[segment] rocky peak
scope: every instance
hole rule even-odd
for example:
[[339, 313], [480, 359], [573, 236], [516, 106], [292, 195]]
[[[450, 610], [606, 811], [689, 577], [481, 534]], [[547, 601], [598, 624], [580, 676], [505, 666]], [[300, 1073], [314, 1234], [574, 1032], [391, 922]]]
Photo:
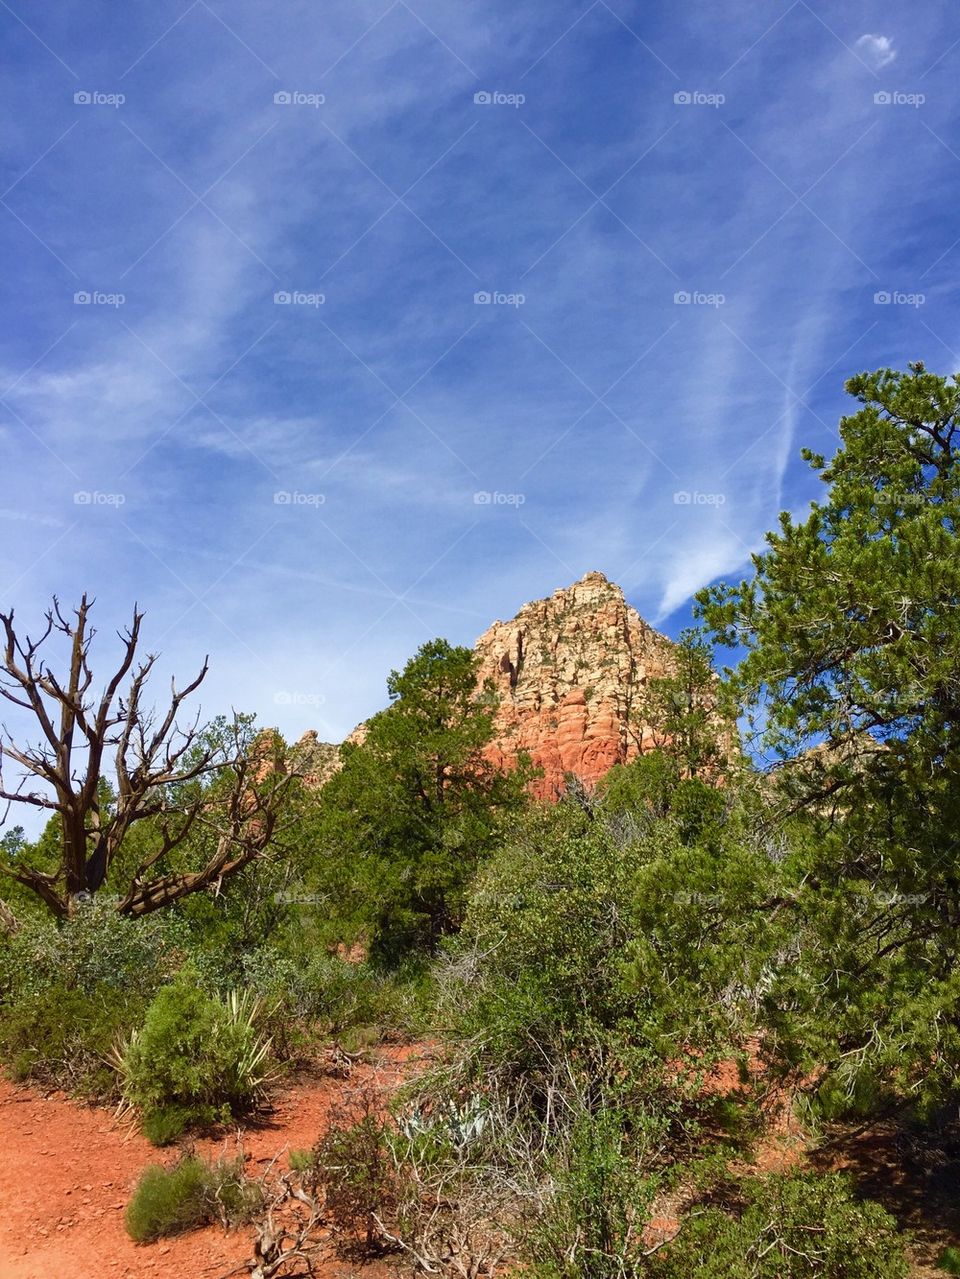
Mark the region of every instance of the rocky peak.
[[339, 746], [319, 740], [316, 730], [307, 730], [296, 743], [291, 752], [293, 763], [309, 786], [320, 787], [339, 767]]
[[596, 570], [546, 598], [525, 604], [511, 622], [496, 621], [477, 641], [481, 680], [492, 679], [500, 698], [496, 719], [494, 759], [507, 766], [523, 749], [545, 773], [535, 788], [543, 798], [552, 798], [563, 789], [565, 773], [573, 773], [588, 783], [596, 782], [611, 766], [634, 757], [649, 745], [641, 728], [630, 722], [634, 699], [648, 678], [671, 673], [673, 646], [670, 640], [651, 628], [626, 601], [620, 588]]

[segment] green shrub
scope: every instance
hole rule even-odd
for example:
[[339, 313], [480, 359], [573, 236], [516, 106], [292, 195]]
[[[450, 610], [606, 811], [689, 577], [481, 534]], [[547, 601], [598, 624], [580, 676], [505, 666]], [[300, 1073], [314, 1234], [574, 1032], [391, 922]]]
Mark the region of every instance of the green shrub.
[[938, 1259], [937, 1266], [948, 1274], [956, 1276], [960, 1274], [960, 1249], [949, 1246], [942, 1253]]
[[894, 1219], [876, 1203], [855, 1199], [850, 1181], [841, 1175], [791, 1174], [744, 1181], [739, 1188], [743, 1199], [738, 1212], [712, 1207], [690, 1215], [674, 1241], [648, 1260], [651, 1279], [685, 1279], [694, 1273], [700, 1279], [903, 1279], [909, 1272], [902, 1236], [898, 1236]]
[[565, 803], [529, 819], [479, 876], [445, 986], [449, 1019], [484, 1047], [487, 1067], [506, 1066], [530, 1079], [569, 1055], [596, 1077], [607, 1064], [619, 1074], [625, 1050], [663, 1061], [691, 1050], [729, 1055], [744, 1042], [755, 1024], [756, 989], [769, 958], [771, 924], [754, 909], [773, 872], [762, 850], [734, 839], [720, 847], [716, 831], [704, 845], [686, 845], [671, 818], [645, 819], [642, 838]]
[[309, 1150], [295, 1149], [289, 1151], [288, 1160], [290, 1169], [295, 1172], [304, 1174], [308, 1173], [313, 1169], [315, 1162], [314, 1153]]
[[612, 1279], [643, 1272], [635, 1269], [640, 1263], [641, 1234], [657, 1185], [657, 1178], [643, 1174], [640, 1160], [628, 1142], [624, 1115], [609, 1110], [599, 1115], [581, 1115], [574, 1125], [562, 1154], [555, 1158], [547, 1183], [550, 1187], [544, 1209], [533, 1217], [522, 1244], [532, 1275], [540, 1279]]
[[16, 935], [0, 937], [0, 1053], [14, 1076], [94, 1099], [109, 1099], [117, 1094], [116, 1079], [105, 1062], [113, 1044], [139, 1022], [152, 995], [184, 961], [174, 922], [153, 917], [135, 921], [121, 918], [109, 900], [81, 903], [75, 917], [62, 923], [36, 915], [25, 915]]
[[28, 991], [0, 1008], [0, 1052], [16, 1080], [29, 1080], [95, 1100], [114, 1100], [118, 1094], [116, 1076], [106, 1062], [112, 1045], [143, 1012], [144, 1002], [131, 994], [122, 999], [116, 991], [101, 985], [86, 993], [56, 981], [40, 993]]
[[186, 979], [161, 990], [148, 1008], [141, 1031], [135, 1033], [117, 1056], [124, 1100], [140, 1112], [148, 1138], [170, 1142], [188, 1127], [201, 1127], [248, 1111], [258, 1100], [270, 1074], [266, 1064], [270, 1043], [256, 1028], [261, 1008], [257, 1001], [234, 995], [224, 1002], [207, 995]]
[[308, 1175], [323, 1188], [325, 1201], [337, 1228], [353, 1246], [365, 1252], [374, 1252], [379, 1233], [373, 1216], [385, 1216], [394, 1204], [396, 1192], [395, 1177], [386, 1124], [378, 1112], [374, 1094], [364, 1091], [350, 1111], [336, 1112], [331, 1115], [328, 1130], [313, 1152], [313, 1166]]
[[0, 1053], [14, 1076], [97, 1100], [111, 1100], [119, 1089], [106, 1061], [113, 1044], [138, 1024], [153, 994], [183, 963], [184, 955], [177, 921], [151, 916], [144, 920], [124, 920], [109, 899], [82, 903], [74, 917], [61, 923], [35, 914], [25, 914], [18, 934], [0, 937]]
[[185, 1155], [170, 1170], [154, 1164], [143, 1172], [125, 1215], [126, 1232], [137, 1242], [147, 1242], [220, 1221], [225, 1228], [249, 1220], [261, 1205], [262, 1195], [259, 1186], [243, 1177], [243, 1160], [219, 1161], [212, 1165], [194, 1155]]
[[188, 1131], [207, 1129], [219, 1123], [229, 1123], [231, 1112], [229, 1106], [216, 1107], [203, 1104], [172, 1104], [158, 1106], [145, 1111], [142, 1117], [142, 1131], [151, 1143], [159, 1147], [171, 1144]]
[[324, 1034], [337, 1035], [344, 1029], [377, 1022], [389, 1012], [390, 984], [364, 963], [351, 963], [320, 951], [301, 956], [282, 955], [270, 947], [263, 947], [244, 958], [244, 983], [266, 1000], [282, 1000], [288, 1013], [299, 1020], [314, 1022]]
[[171, 978], [184, 961], [182, 930], [174, 918], [159, 913], [136, 921], [118, 915], [112, 901], [98, 900], [79, 904], [76, 916], [60, 924], [48, 917], [26, 916], [18, 933], [0, 938], [0, 996], [13, 1001], [30, 993], [41, 994], [53, 983], [84, 991], [104, 987], [148, 1000], [163, 983]]
[[[263, 1027], [271, 1034], [280, 1057], [285, 1061], [304, 1054], [319, 1040], [348, 1038], [355, 1032], [371, 1029], [373, 1039], [422, 1031], [433, 1008], [429, 969], [424, 965], [411, 964], [387, 974], [368, 962], [354, 963], [330, 954], [303, 938], [301, 947], [294, 952], [270, 943], [245, 954], [240, 965], [240, 984], [260, 997], [269, 1012]], [[219, 975], [213, 982], [219, 990], [227, 988]]]

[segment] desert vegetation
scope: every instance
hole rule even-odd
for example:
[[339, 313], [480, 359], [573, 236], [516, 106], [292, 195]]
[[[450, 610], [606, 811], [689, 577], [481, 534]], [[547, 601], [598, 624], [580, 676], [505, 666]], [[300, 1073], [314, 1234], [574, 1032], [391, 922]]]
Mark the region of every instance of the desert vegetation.
[[[490, 762], [494, 701], [471, 650], [432, 640], [386, 681], [390, 703], [341, 749], [338, 770], [322, 787], [306, 783], [298, 752], [242, 715], [201, 726], [186, 707], [204, 672], [155, 709], [135, 611], [117, 670], [95, 673], [94, 601], [54, 605], [35, 638], [8, 612], [0, 691], [33, 729], [4, 740], [0, 1052], [13, 1079], [119, 1109], [175, 1161], [147, 1169], [126, 1214], [131, 1236], [145, 1242], [210, 1221], [254, 1224], [253, 1274], [304, 1274], [327, 1232], [354, 1261], [387, 1256], [409, 1271], [471, 1278], [513, 1272], [542, 1278], [897, 1279], [922, 1259], [956, 1272], [956, 1205], [935, 1192], [960, 1169], [960, 885], [956, 834], [960, 820], [960, 461], [954, 448], [960, 386], [917, 365], [853, 377], [837, 455], [806, 455], [824, 489], [805, 517], [783, 516], [744, 582], [710, 587], [697, 598], [698, 630], [682, 637], [672, 673], [649, 681], [632, 726], [645, 750], [589, 788], [572, 777], [559, 803], [531, 799], [531, 762], [503, 771]], [[429, 1039], [433, 1061], [389, 1095], [348, 1088], [312, 1149], [296, 1151], [271, 1181], [190, 1153], [190, 1140], [242, 1124], [296, 1071], [334, 1069], [383, 1043]], [[924, 1195], [918, 1216], [834, 1152], [862, 1131], [882, 1133], [893, 1166]], [[35, 841], [12, 823], [21, 804], [51, 814]]]

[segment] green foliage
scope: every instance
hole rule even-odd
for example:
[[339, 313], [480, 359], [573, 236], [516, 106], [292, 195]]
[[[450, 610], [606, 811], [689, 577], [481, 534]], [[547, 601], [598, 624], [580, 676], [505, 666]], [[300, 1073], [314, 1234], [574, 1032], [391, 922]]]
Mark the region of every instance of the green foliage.
[[534, 1217], [521, 1243], [530, 1274], [539, 1279], [618, 1279], [625, 1275], [642, 1274], [642, 1233], [658, 1183], [658, 1177], [643, 1173], [641, 1160], [626, 1138], [628, 1117], [613, 1110], [595, 1116], [583, 1115], [575, 1123], [561, 1155], [555, 1156], [551, 1167], [552, 1185], [545, 1211]]
[[482, 1040], [491, 1059], [527, 1072], [571, 1055], [585, 1071], [622, 1070], [624, 1053], [660, 1061], [695, 1050], [714, 1052], [737, 1045], [754, 1025], [758, 988], [777, 938], [775, 923], [760, 908], [776, 873], [763, 847], [752, 840], [731, 799], [731, 810], [707, 831], [703, 819], [700, 843], [684, 843], [685, 823], [608, 803], [589, 813], [567, 802], [533, 815], [481, 876], [473, 893], [465, 931], [451, 970], [450, 1009], [465, 1032]]
[[117, 1095], [116, 1077], [105, 1061], [111, 1046], [143, 1009], [144, 1001], [127, 996], [121, 999], [113, 989], [101, 984], [86, 992], [54, 982], [41, 993], [29, 991], [0, 1009], [0, 1052], [15, 1078], [62, 1089], [90, 1100], [109, 1101]]
[[507, 775], [494, 768], [483, 755], [492, 733], [493, 705], [489, 693], [477, 696], [477, 659], [471, 651], [437, 640], [424, 645], [401, 672], [393, 672], [387, 682], [392, 705], [369, 721], [363, 741], [342, 747], [342, 769], [322, 788], [320, 817], [310, 837], [318, 850], [313, 869], [317, 888], [331, 900], [340, 933], [369, 936], [372, 954], [395, 964], [412, 952], [433, 953], [442, 937], [457, 932], [462, 922], [467, 890], [476, 871], [496, 845], [505, 821], [525, 805], [523, 770]]
[[27, 917], [16, 935], [0, 938], [0, 991], [5, 999], [16, 999], [29, 993], [40, 994], [53, 982], [87, 991], [96, 985], [138, 996], [149, 996], [183, 963], [185, 935], [171, 919], [155, 916], [135, 921], [119, 916], [111, 903], [102, 899], [82, 903], [74, 917], [59, 924], [47, 916]]
[[114, 1042], [138, 1023], [152, 994], [184, 958], [172, 922], [154, 917], [141, 923], [120, 918], [107, 901], [82, 904], [75, 917], [59, 925], [47, 915], [25, 915], [19, 933], [0, 938], [0, 1051], [16, 1077], [63, 1089], [90, 1099], [108, 1100], [116, 1095], [116, 1079], [105, 1062]]
[[850, 1181], [840, 1176], [794, 1175], [745, 1180], [741, 1183], [739, 1212], [711, 1206], [691, 1214], [674, 1241], [650, 1257], [643, 1273], [654, 1279], [685, 1279], [694, 1274], [700, 1279], [903, 1279], [909, 1272], [902, 1237], [897, 1235], [895, 1220], [876, 1203], [856, 1200]]
[[385, 1120], [378, 1112], [375, 1098], [366, 1091], [359, 1097], [354, 1113], [333, 1114], [326, 1132], [314, 1150], [312, 1174], [318, 1185], [323, 1187], [325, 1202], [339, 1227], [354, 1244], [369, 1252], [374, 1250], [379, 1233], [374, 1216], [387, 1215], [395, 1198], [395, 1179]]
[[295, 956], [267, 945], [245, 956], [240, 984], [258, 994], [267, 1006], [278, 1009], [270, 1024], [282, 1020], [308, 1026], [320, 1037], [337, 1037], [360, 1027], [377, 1027], [385, 1034], [415, 1031], [428, 1024], [431, 1007], [431, 972], [425, 966], [411, 965], [390, 973], [368, 962], [352, 962], [317, 948], [300, 950]]
[[161, 1142], [173, 1140], [189, 1127], [202, 1126], [248, 1111], [259, 1099], [268, 1075], [266, 1062], [270, 1044], [256, 1029], [260, 1006], [246, 997], [234, 997], [225, 1003], [202, 992], [186, 973], [178, 982], [161, 990], [148, 1008], [141, 1031], [134, 1034], [120, 1054], [118, 1063], [124, 1099], [142, 1114], [146, 1135]]
[[937, 1265], [949, 1275], [960, 1275], [960, 1249], [951, 1246], [946, 1248], [938, 1259]]
[[656, 749], [674, 760], [681, 775], [686, 777], [715, 776], [727, 772], [734, 762], [736, 705], [730, 689], [714, 675], [709, 646], [703, 636], [692, 630], [685, 630], [673, 653], [674, 669], [668, 676], [648, 678], [631, 710], [631, 722], [636, 732], [651, 736]]
[[934, 376], [917, 363], [906, 372], [884, 370], [851, 378], [846, 387], [863, 407], [840, 422], [842, 446], [831, 462], [807, 452], [827, 491], [800, 521], [784, 514], [748, 581], [703, 592], [700, 611], [722, 642], [746, 649], [734, 685], [750, 710], [763, 719], [763, 742], [787, 764], [779, 770], [778, 792], [785, 805], [803, 810], [810, 830], [795, 892], [797, 962], [783, 971], [770, 993], [769, 1019], [782, 1056], [803, 1065], [818, 1061], [841, 1071], [846, 1091], [882, 1095], [890, 1087], [928, 1109], [960, 1094], [960, 1034], [958, 1030], [960, 881], [956, 873], [956, 834], [960, 821], [960, 461], [954, 443], [960, 400], [958, 379]]
[[674, 754], [656, 749], [628, 763], [614, 766], [599, 783], [598, 789], [608, 822], [621, 824], [625, 838], [638, 838], [658, 821], [669, 820], [683, 844], [696, 844], [721, 834], [729, 818], [742, 824], [745, 790], [722, 789], [686, 774], [681, 762]]
[[125, 1215], [126, 1232], [137, 1242], [145, 1243], [217, 1222], [227, 1227], [249, 1220], [261, 1206], [262, 1195], [258, 1186], [244, 1177], [242, 1160], [221, 1160], [213, 1165], [193, 1155], [184, 1155], [170, 1170], [153, 1164], [143, 1172]]
[[314, 1152], [310, 1150], [304, 1150], [294, 1149], [289, 1152], [288, 1161], [291, 1170], [298, 1173], [305, 1174], [309, 1173], [314, 1166], [315, 1161]]

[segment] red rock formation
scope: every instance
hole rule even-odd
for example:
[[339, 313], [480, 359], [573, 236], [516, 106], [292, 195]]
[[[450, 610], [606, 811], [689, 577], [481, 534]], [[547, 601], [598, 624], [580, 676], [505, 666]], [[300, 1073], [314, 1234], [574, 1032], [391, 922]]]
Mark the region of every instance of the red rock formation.
[[[553, 799], [563, 792], [567, 773], [592, 785], [614, 765], [629, 760], [653, 744], [648, 733], [635, 721], [635, 699], [647, 679], [671, 673], [673, 643], [648, 625], [625, 600], [622, 591], [600, 572], [590, 572], [579, 581], [545, 599], [526, 604], [511, 622], [496, 622], [477, 640], [481, 683], [491, 678], [499, 697], [491, 759], [499, 766], [511, 766], [520, 751], [526, 751], [544, 774], [532, 787], [540, 798]], [[311, 785], [322, 785], [340, 766], [338, 748], [317, 740], [316, 732], [309, 732], [295, 745], [294, 756]], [[366, 725], [359, 725], [347, 740], [362, 740]]]
[[493, 760], [508, 767], [525, 750], [544, 772], [534, 789], [541, 798], [553, 798], [563, 791], [565, 774], [572, 773], [591, 785], [616, 763], [625, 762], [650, 745], [641, 727], [633, 723], [633, 700], [648, 678], [665, 676], [671, 670], [673, 644], [653, 629], [626, 602], [621, 590], [600, 572], [591, 572], [571, 586], [523, 607], [511, 622], [496, 622], [477, 640], [481, 680], [492, 679], [499, 696]]
[[295, 744], [292, 751], [293, 762], [298, 772], [302, 775], [307, 786], [320, 787], [339, 769], [339, 746], [318, 740], [317, 730], [308, 730]]

